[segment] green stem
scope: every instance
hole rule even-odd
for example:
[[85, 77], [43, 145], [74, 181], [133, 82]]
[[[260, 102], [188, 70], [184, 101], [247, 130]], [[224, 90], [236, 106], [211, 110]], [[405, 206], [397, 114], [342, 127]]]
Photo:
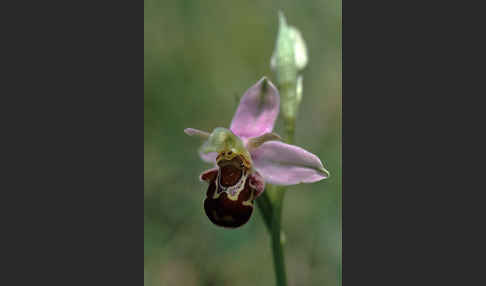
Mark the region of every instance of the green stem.
[[281, 224], [281, 218], [283, 202], [285, 192], [284, 188], [268, 184], [265, 191], [257, 201], [257, 205], [261, 213], [267, 228], [271, 237], [272, 250], [276, 277], [277, 286], [287, 286], [286, 279], [284, 250], [283, 247], [285, 242]]
[[263, 192], [256, 202], [264, 221], [266, 227], [269, 232], [270, 236], [271, 234], [272, 225], [273, 213], [272, 208], [271, 201], [268, 195], [268, 192]]
[[278, 286], [287, 286], [285, 267], [285, 261], [283, 244], [284, 244], [281, 226], [281, 218], [283, 202], [285, 191], [282, 189], [277, 189], [275, 193], [273, 204], [273, 215], [271, 233], [272, 239], [272, 243], [274, 266], [277, 283]]
[[295, 125], [295, 119], [289, 118], [284, 119], [285, 125], [287, 138], [286, 136], [286, 142], [289, 144], [294, 144]]
[[[282, 214], [283, 202], [285, 194], [285, 188], [271, 185], [267, 185], [266, 190], [262, 195], [262, 197], [256, 202], [262, 214], [264, 221], [271, 236], [271, 240], [275, 273], [276, 277], [277, 286], [286, 286], [287, 284], [285, 265], [284, 246], [284, 237], [282, 229]], [[294, 142], [294, 128], [295, 120], [285, 120], [287, 135], [286, 141], [291, 144]]]
[[[274, 263], [275, 275], [276, 273], [277, 286], [286, 286], [287, 284], [285, 268], [284, 243], [284, 238], [282, 228], [282, 219], [281, 219], [283, 204], [285, 193], [285, 188], [273, 186], [270, 193], [273, 199], [271, 204], [272, 208], [272, 229], [271, 227], [272, 244]], [[295, 131], [295, 119], [286, 118], [285, 123], [287, 136], [286, 140], [288, 144], [293, 144]]]

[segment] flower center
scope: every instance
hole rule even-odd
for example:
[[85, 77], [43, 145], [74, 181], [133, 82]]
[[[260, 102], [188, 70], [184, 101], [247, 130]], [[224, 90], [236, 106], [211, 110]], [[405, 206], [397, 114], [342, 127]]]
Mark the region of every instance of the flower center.
[[220, 181], [222, 186], [227, 187], [235, 185], [238, 182], [242, 175], [242, 170], [232, 165], [227, 165], [222, 167], [221, 168], [221, 179]]
[[244, 168], [243, 162], [240, 156], [237, 156], [229, 160], [224, 159], [218, 160], [218, 165], [220, 168], [220, 184], [224, 187], [228, 187], [236, 185], [241, 178], [243, 174]]

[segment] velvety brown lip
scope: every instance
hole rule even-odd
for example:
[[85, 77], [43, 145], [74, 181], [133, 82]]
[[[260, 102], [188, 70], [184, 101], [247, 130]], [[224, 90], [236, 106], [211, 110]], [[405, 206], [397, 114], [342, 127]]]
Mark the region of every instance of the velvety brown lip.
[[229, 164], [222, 167], [220, 167], [220, 182], [222, 186], [227, 187], [236, 185], [242, 176], [243, 172], [243, 170], [231, 164]]
[[219, 179], [222, 186], [227, 187], [236, 185], [241, 178], [243, 174], [244, 165], [243, 167], [241, 158], [238, 156], [230, 160], [222, 160], [217, 163], [220, 168], [220, 177]]
[[252, 194], [256, 191], [249, 185], [249, 181], [245, 182], [245, 188], [240, 192], [236, 201], [228, 198], [226, 193], [222, 192], [220, 196], [213, 198], [217, 188], [214, 180], [211, 181], [206, 194], [206, 198], [204, 201], [204, 207], [206, 214], [211, 221], [216, 225], [224, 227], [233, 228], [239, 227], [249, 221], [253, 211], [253, 205], [244, 204], [244, 202], [249, 201], [253, 204]]

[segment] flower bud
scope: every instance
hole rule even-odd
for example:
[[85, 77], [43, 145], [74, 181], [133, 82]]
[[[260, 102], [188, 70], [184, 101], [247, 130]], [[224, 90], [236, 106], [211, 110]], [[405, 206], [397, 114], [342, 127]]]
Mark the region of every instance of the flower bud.
[[288, 25], [283, 13], [279, 11], [279, 28], [274, 52], [271, 59], [270, 65], [276, 74], [276, 80], [281, 96], [281, 108], [282, 114], [286, 122], [287, 128], [291, 128], [295, 120], [302, 96], [302, 77], [298, 73], [306, 66], [308, 59], [306, 46], [300, 31], [296, 28]]

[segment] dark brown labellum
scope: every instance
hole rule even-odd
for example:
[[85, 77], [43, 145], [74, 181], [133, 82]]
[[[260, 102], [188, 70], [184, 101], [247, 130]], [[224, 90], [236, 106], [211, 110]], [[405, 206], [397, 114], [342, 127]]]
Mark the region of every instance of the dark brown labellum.
[[244, 168], [241, 163], [241, 159], [237, 157], [231, 160], [222, 160], [218, 162], [219, 168], [216, 176], [215, 172], [208, 174], [202, 178], [210, 182], [204, 203], [204, 209], [209, 219], [215, 224], [223, 227], [236, 228], [246, 223], [250, 218], [253, 211], [255, 193], [255, 189], [250, 184], [250, 175], [248, 169]]

